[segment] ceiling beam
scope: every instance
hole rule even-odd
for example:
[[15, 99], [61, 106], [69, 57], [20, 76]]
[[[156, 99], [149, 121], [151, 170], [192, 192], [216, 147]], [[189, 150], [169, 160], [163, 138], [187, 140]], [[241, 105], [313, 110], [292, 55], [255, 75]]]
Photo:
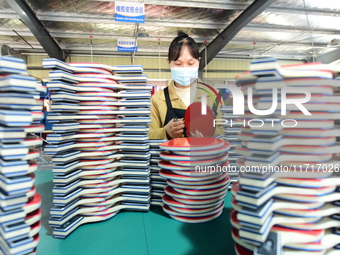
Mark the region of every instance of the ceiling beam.
[[199, 69], [202, 71], [207, 64], [224, 48], [226, 44], [228, 44], [237, 33], [242, 29], [258, 15], [273, 3], [276, 0], [256, 0], [245, 10], [229, 25], [201, 52], [201, 59]]
[[[112, 17], [112, 15], [86, 14], [81, 14], [73, 12], [68, 13], [62, 12], [46, 12], [44, 13], [37, 13], [37, 17], [41, 20], [46, 21], [51, 21], [83, 23], [102, 24], [115, 24], [115, 25], [128, 27], [132, 25], [126, 23], [116, 22]], [[145, 23], [142, 25], [145, 27], [149, 26], [154, 27], [164, 27], [187, 28], [192, 28], [211, 29], [215, 30], [224, 29], [226, 26], [226, 24], [209, 23], [205, 21], [197, 22], [176, 22], [170, 19], [160, 21], [152, 18], [147, 18]], [[286, 26], [281, 26], [266, 24], [263, 25], [259, 24], [252, 24], [250, 23], [242, 29], [248, 31], [280, 32], [297, 33], [309, 33], [310, 28], [306, 27]], [[312, 30], [313, 34], [340, 34], [340, 30], [329, 29], [323, 28], [317, 28]], [[16, 19], [20, 18], [19, 15], [8, 10], [0, 10], [0, 18], [12, 18]]]
[[[166, 6], [183, 7], [200, 8], [217, 9], [238, 10], [243, 10], [249, 5], [247, 4], [243, 4], [235, 3], [235, 1], [213, 1], [215, 2], [209, 1], [192, 1], [170, 0], [172, 1], [166, 0], [161, 0], [163, 1], [155, 0], [144, 0], [143, 2], [148, 5], [159, 5]], [[108, 2], [114, 2], [117, 0], [95, 0], [93, 1]], [[129, 0], [129, 2], [141, 2], [138, 0]]]
[[[162, 0], [164, 1], [154, 0], [145, 0], [145, 4], [154, 5], [170, 6], [179, 7], [185, 7], [202, 8], [209, 9], [232, 10], [237, 10], [241, 11], [247, 8], [248, 4], [240, 4], [233, 2], [219, 1], [221, 2], [201, 1], [178, 1], [174, 0], [170, 1]], [[278, 5], [276, 6], [267, 7], [266, 12], [284, 13], [293, 14], [298, 14], [305, 15], [306, 11], [309, 15], [324, 16], [331, 16], [338, 17], [340, 12], [336, 11], [318, 8], [309, 8], [289, 7]], [[16, 12], [10, 9], [4, 9], [0, 10], [1, 18], [19, 18], [19, 15], [16, 14]], [[117, 0], [88, 0], [92, 2], [94, 1], [107, 2], [114, 2]], [[88, 14], [92, 16], [97, 14]], [[137, 2], [140, 0], [135, 1]]]
[[308, 15], [325, 16], [339, 16], [339, 12], [325, 9], [317, 8], [314, 9], [310, 8], [303, 8], [295, 7], [277, 6], [271, 6], [265, 11], [268, 12], [285, 13], [292, 14], [296, 14], [305, 15], [306, 11], [308, 14]]
[[64, 56], [65, 56], [63, 51], [49, 33], [46, 29], [44, 25], [37, 17], [34, 12], [25, 0], [6, 0], [9, 5], [10, 5], [20, 18], [23, 22], [31, 31], [36, 38], [49, 56], [57, 59], [64, 60]]
[[[251, 49], [242, 49], [242, 51], [238, 51], [238, 49], [225, 49], [220, 51], [217, 57], [223, 57], [236, 55], [246, 57], [253, 57], [254, 51]], [[113, 53], [117, 54], [118, 53], [126, 54], [126, 52], [118, 52], [116, 44], [106, 44], [104, 45], [93, 45], [93, 54], [100, 52]], [[60, 44], [66, 51], [81, 51], [85, 53], [89, 54], [89, 44], [80, 44], [74, 43], [76, 44]], [[293, 59], [295, 56], [300, 58], [302, 57], [306, 57], [305, 53], [300, 51], [288, 52], [276, 52], [270, 51], [272, 52], [267, 52], [262, 55], [270, 55], [277, 56], [275, 55], [284, 56]], [[15, 43], [11, 44], [7, 43], [13, 48], [19, 50], [23, 50], [27, 52], [38, 52], [40, 53], [42, 49], [40, 45], [35, 45], [34, 49], [33, 49], [22, 43]], [[136, 54], [150, 54], [158, 57], [159, 51], [159, 47], [146, 47], [140, 46]], [[168, 51], [167, 47], [162, 47], [160, 52], [162, 56], [166, 56]]]
[[314, 35], [318, 34], [335, 35], [340, 35], [340, 30], [321, 28], [323, 29], [313, 29], [313, 27], [311, 32], [308, 27], [288, 26], [282, 26], [266, 24], [262, 25], [256, 24], [248, 24], [247, 26], [243, 28], [243, 30], [248, 31], [262, 31], [267, 33], [276, 32], [297, 33], [306, 33], [310, 34], [311, 33]]
[[16, 12], [11, 9], [7, 9], [3, 10], [0, 10], [0, 17], [3, 19], [20, 19], [20, 17]]
[[[132, 27], [131, 24], [127, 23], [119, 22], [114, 20], [112, 15], [92, 14], [81, 14], [74, 12], [65, 13], [63, 12], [45, 12], [43, 13], [37, 13], [37, 17], [41, 20], [46, 21], [73, 22], [82, 23], [107, 24], [114, 24], [119, 26]], [[156, 18], [147, 18], [145, 22], [140, 26], [169, 27], [197, 28], [212, 29], [223, 29], [225, 26], [225, 24], [217, 24], [213, 21], [210, 23], [206, 21], [194, 22], [189, 22], [185, 21], [181, 22], [177, 20], [171, 19], [163, 20], [159, 20]]]
[[[315, 62], [320, 62], [324, 64], [329, 64], [333, 62], [338, 61], [340, 58], [340, 49], [338, 48], [331, 50], [318, 56], [317, 57]], [[310, 58], [310, 62], [312, 62], [312, 58]]]
[[[211, 9], [234, 10], [244, 10], [250, 5], [245, 3], [235, 3], [235, 1], [186, 1], [174, 0], [170, 1], [164, 0], [161, 1], [157, 0], [144, 0], [144, 4], [153, 5], [172, 6], [179, 7], [204, 8]], [[335, 11], [318, 8], [311, 8], [287, 7], [283, 5], [279, 5], [270, 7], [265, 11], [269, 12], [284, 13], [301, 14], [305, 15], [306, 10], [309, 15], [317, 15], [338, 16], [339, 12]], [[117, 0], [88, 0], [91, 1], [110, 2], [114, 2]], [[131, 2], [138, 2], [141, 0], [128, 0]]]
[[[97, 24], [112, 24], [129, 27], [131, 25], [124, 23], [114, 21], [111, 15], [86, 14], [70, 13], [66, 15], [63, 13], [52, 13], [39, 14], [37, 15], [40, 20], [49, 21], [72, 22], [77, 22]], [[181, 22], [175, 21], [171, 19], [164, 19], [161, 21], [154, 19], [148, 18], [144, 24], [143, 22], [143, 27], [151, 26], [152, 27], [164, 27], [187, 28], [214, 29], [213, 30], [225, 29], [226, 24], [209, 23], [205, 21], [197, 22], [189, 22], [185, 21]], [[285, 26], [272, 25], [268, 24], [263, 25], [251, 23], [243, 27], [243, 30], [254, 31], [279, 32], [289, 32], [300, 33], [302, 32], [309, 33], [310, 29], [307, 27]], [[312, 30], [313, 34], [340, 34], [340, 30], [335, 30], [323, 28], [317, 28]]]
[[[126, 35], [120, 35], [118, 34], [114, 35], [106, 33], [85, 33], [81, 31], [68, 32], [56, 30], [55, 31], [51, 30], [50, 33], [52, 37], [57, 38], [85, 39], [89, 39], [91, 35], [94, 42], [97, 40], [115, 40], [126, 37]], [[300, 42], [289, 42], [269, 40], [264, 41], [260, 41], [256, 40], [256, 46], [273, 46], [273, 45], [285, 47], [312, 47], [309, 41], [311, 39], [307, 38], [303, 41], [307, 42], [298, 41]], [[171, 42], [173, 39], [173, 37], [167, 36], [161, 36], [159, 37], [155, 37], [139, 38], [139, 41], [156, 42], [158, 43], [158, 39], [161, 39], [161, 42]], [[253, 42], [248, 40], [234, 39], [230, 40], [230, 44], [249, 45], [249, 47], [253, 47]], [[12, 29], [8, 28], [2, 28], [0, 31], [0, 36], [12, 36], [17, 37], [17, 35]], [[34, 36], [29, 29], [25, 28], [26, 29], [19, 29], [15, 30], [19, 35], [27, 37], [32, 37]], [[208, 38], [204, 37], [197, 37], [193, 36], [193, 39], [198, 43], [203, 43]], [[314, 48], [327, 48], [325, 43], [318, 43], [316, 42]], [[84, 41], [85, 44], [88, 41]]]

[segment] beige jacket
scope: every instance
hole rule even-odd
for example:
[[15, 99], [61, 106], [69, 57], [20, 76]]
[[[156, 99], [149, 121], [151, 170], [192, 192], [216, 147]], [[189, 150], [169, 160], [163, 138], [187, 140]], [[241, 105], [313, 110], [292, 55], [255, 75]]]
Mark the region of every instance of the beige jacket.
[[[166, 117], [167, 109], [164, 92], [163, 90], [155, 92], [151, 99], [151, 123], [149, 126], [149, 139], [167, 139], [166, 133], [164, 125], [163, 125]], [[187, 108], [183, 101], [179, 97], [175, 91], [174, 86], [174, 80], [169, 85], [169, 94], [172, 105], [173, 108], [182, 109], [187, 109]], [[202, 94], [206, 93], [200, 89], [197, 89], [196, 96], [193, 102], [200, 102]], [[223, 135], [222, 125], [217, 125], [215, 130], [215, 134]], [[212, 109], [214, 101], [207, 93], [207, 103]], [[220, 103], [217, 109], [217, 116], [214, 117], [217, 119], [221, 119]], [[204, 87], [203, 85], [197, 84], [198, 87]]]

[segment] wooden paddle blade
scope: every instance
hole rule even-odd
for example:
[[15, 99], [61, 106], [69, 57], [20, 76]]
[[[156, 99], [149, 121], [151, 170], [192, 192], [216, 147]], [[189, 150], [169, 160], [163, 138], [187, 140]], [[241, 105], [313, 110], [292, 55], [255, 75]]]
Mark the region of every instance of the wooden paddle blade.
[[214, 122], [215, 118], [215, 114], [214, 113], [209, 106], [206, 106], [205, 113], [206, 114], [202, 114], [202, 103], [198, 102], [193, 102], [187, 109], [184, 118], [184, 123], [186, 127], [187, 131], [187, 136], [196, 136], [197, 132], [201, 133], [203, 137], [209, 137], [213, 135], [215, 130]]

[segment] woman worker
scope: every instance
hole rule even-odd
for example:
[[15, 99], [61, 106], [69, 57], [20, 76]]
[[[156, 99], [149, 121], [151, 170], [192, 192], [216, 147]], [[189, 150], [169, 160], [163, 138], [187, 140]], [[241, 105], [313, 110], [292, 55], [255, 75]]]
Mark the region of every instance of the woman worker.
[[[200, 102], [202, 94], [205, 93], [202, 89], [196, 89], [200, 86], [203, 86], [198, 79], [199, 55], [199, 47], [193, 39], [183, 32], [178, 32], [178, 36], [173, 40], [169, 48], [168, 59], [171, 71], [172, 79], [171, 83], [164, 89], [155, 93], [151, 99], [151, 123], [149, 126], [149, 139], [171, 139], [186, 136], [185, 127], [183, 117], [188, 106], [193, 102]], [[215, 98], [210, 98], [207, 93], [207, 105], [212, 107], [215, 101]], [[217, 124], [215, 131], [215, 134], [223, 135], [222, 126]], [[217, 113], [216, 119], [221, 119], [218, 107], [217, 109]], [[215, 90], [215, 94], [219, 91]]]

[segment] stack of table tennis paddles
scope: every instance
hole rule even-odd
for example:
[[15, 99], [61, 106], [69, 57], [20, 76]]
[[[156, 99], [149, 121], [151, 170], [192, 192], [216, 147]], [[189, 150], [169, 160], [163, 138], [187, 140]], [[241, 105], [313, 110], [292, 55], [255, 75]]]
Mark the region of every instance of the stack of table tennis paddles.
[[34, 172], [37, 168], [37, 164], [35, 160], [39, 155], [39, 150], [33, 147], [42, 145], [42, 139], [30, 133], [38, 133], [43, 131], [45, 127], [39, 123], [43, 117], [42, 108], [42, 102], [40, 99], [40, 93], [46, 93], [46, 87], [44, 87], [34, 78], [27, 74], [25, 61], [12, 57], [0, 57], [0, 139], [0, 254], [10, 255], [15, 254], [35, 254], [39, 239], [39, 232], [41, 225], [41, 211], [40, 207], [41, 203], [41, 199], [34, 186], [35, 178]]
[[[239, 168], [236, 162], [240, 155], [236, 152], [236, 147], [241, 144], [241, 141], [237, 135], [241, 132], [241, 128], [243, 124], [239, 119], [239, 116], [233, 115], [233, 106], [223, 106], [219, 109], [222, 113], [222, 119], [224, 120], [223, 127], [224, 136], [224, 140], [229, 142], [231, 146], [229, 152], [229, 167], [228, 171], [230, 178], [230, 183], [232, 184], [238, 180]], [[231, 189], [231, 184], [228, 188]]]
[[[233, 199], [232, 203], [231, 222], [233, 226], [232, 235], [235, 241], [236, 252], [243, 255], [250, 254], [339, 254], [340, 232], [340, 205], [338, 201], [340, 197], [339, 189], [340, 183], [340, 160], [338, 156], [340, 149], [337, 139], [340, 135], [340, 129], [336, 124], [340, 117], [340, 98], [334, 94], [340, 89], [340, 82], [337, 78], [340, 68], [336, 66], [317, 64], [319, 63], [293, 65], [281, 67], [276, 60], [269, 58], [254, 60], [251, 64], [249, 72], [238, 77], [237, 84], [244, 92], [249, 87], [253, 88], [254, 105], [255, 109], [262, 110], [270, 109], [272, 104], [272, 89], [277, 88], [279, 93], [284, 88], [296, 88], [287, 94], [287, 99], [305, 98], [304, 92], [310, 91], [312, 99], [302, 104], [312, 115], [306, 115], [297, 107], [293, 104], [287, 104], [287, 115], [281, 115], [280, 99], [276, 110], [269, 115], [264, 116], [254, 115], [245, 106], [245, 120], [258, 119], [256, 125], [261, 127], [243, 127], [239, 136], [243, 144], [236, 149], [243, 157], [238, 161], [239, 167], [244, 167], [239, 176], [239, 182], [235, 183], [232, 188]], [[271, 242], [270, 237], [275, 235], [275, 242]], [[262, 126], [259, 120], [265, 122]], [[255, 171], [256, 166], [260, 171]]]
[[158, 164], [162, 159], [160, 156], [160, 154], [163, 150], [159, 148], [160, 144], [165, 142], [168, 140], [163, 140], [151, 139], [153, 140], [149, 140], [150, 150], [150, 165], [151, 197], [151, 205], [163, 206], [163, 203], [162, 198], [165, 193], [164, 189], [167, 186], [166, 179], [160, 176], [160, 168]]
[[165, 150], [159, 154], [163, 160], [159, 162], [160, 172], [160, 176], [166, 179], [168, 185], [165, 189], [165, 194], [162, 198], [164, 203], [163, 210], [171, 216], [172, 218], [182, 222], [195, 223], [207, 222], [216, 218], [222, 213], [224, 205], [224, 198], [228, 191], [228, 187], [230, 180], [227, 170], [225, 170], [228, 165], [228, 151], [231, 145], [222, 139], [209, 137], [203, 138], [190, 137], [188, 138], [176, 138], [160, 144], [160, 148]]
[[54, 59], [44, 59], [43, 66], [51, 69], [50, 74], [51, 81], [47, 85], [52, 92], [53, 106], [48, 118], [53, 124], [54, 133], [47, 136], [47, 141], [51, 144], [46, 147], [45, 152], [53, 155], [54, 186], [53, 190], [54, 196], [49, 223], [54, 228], [53, 235], [58, 238], [64, 238], [79, 226], [86, 223], [106, 220], [113, 217], [122, 209], [148, 211], [150, 204], [150, 183], [148, 131], [148, 125], [150, 121], [150, 102], [151, 86], [147, 85], [146, 76], [142, 74], [143, 70], [141, 66], [111, 66], [93, 63], [72, 63], [68, 64]]

